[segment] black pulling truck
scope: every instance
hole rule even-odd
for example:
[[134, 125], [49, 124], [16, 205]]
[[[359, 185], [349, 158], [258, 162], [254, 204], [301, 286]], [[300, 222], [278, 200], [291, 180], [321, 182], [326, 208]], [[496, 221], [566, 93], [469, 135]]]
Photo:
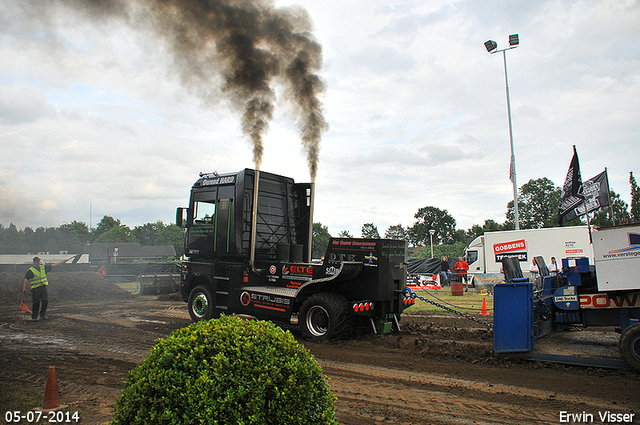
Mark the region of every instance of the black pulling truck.
[[314, 186], [310, 183], [296, 183], [291, 178], [251, 169], [246, 169], [232, 174], [202, 174], [192, 188], [188, 208], [178, 208], [176, 223], [185, 228], [185, 259], [181, 265], [180, 291], [193, 321], [206, 320], [225, 314], [243, 315], [278, 322], [298, 324], [303, 335], [312, 339], [336, 338], [355, 326], [364, 326], [377, 334], [388, 332], [395, 326], [399, 328], [400, 313], [415, 301], [405, 295], [407, 246], [405, 241], [378, 239], [331, 238], [322, 262], [311, 262], [311, 246]]

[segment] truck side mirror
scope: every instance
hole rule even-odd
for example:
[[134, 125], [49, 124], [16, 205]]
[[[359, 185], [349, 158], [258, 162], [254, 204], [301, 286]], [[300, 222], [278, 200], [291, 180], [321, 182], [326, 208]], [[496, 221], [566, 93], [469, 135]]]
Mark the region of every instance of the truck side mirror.
[[179, 227], [184, 227], [184, 226], [186, 222], [186, 211], [187, 209], [183, 207], [178, 207], [176, 213], [176, 225]]

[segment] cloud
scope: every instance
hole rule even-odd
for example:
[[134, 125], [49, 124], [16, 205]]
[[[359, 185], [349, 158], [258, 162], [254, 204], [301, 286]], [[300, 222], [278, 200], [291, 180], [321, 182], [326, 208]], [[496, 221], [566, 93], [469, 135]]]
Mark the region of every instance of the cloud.
[[17, 83], [9, 87], [0, 86], [0, 124], [10, 125], [28, 123], [34, 122], [45, 116], [51, 116], [55, 114], [53, 106], [47, 103], [44, 95], [34, 87], [24, 83]]
[[[504, 48], [511, 33], [520, 33], [520, 47], [507, 53], [513, 132], [519, 185], [544, 176], [560, 185], [567, 171], [574, 143], [578, 149], [583, 175], [590, 177], [608, 167], [611, 187], [629, 203], [628, 172], [637, 170], [640, 129], [640, 3], [626, 0], [601, 2], [554, 0], [531, 1], [409, 0], [405, 2], [277, 0], [275, 7], [302, 4], [314, 23], [313, 32], [322, 46], [324, 64], [319, 73], [328, 85], [321, 99], [329, 126], [321, 141], [315, 219], [330, 227], [331, 233], [346, 229], [359, 236], [362, 223], [373, 222], [382, 233], [391, 224], [411, 225], [417, 209], [430, 205], [449, 210], [463, 230], [490, 218], [502, 223], [513, 189], [508, 178], [510, 151], [503, 57], [487, 53], [482, 43], [491, 38]], [[43, 3], [33, 0], [0, 1], [0, 146], [0, 219], [21, 226], [57, 225], [74, 220], [89, 222], [89, 203], [93, 204], [93, 225], [106, 213], [131, 226], [159, 220], [172, 221], [177, 206], [183, 206], [199, 171], [233, 172], [252, 165], [251, 153], [234, 108], [223, 98], [223, 80], [205, 71], [206, 92], [184, 82], [164, 41], [150, 36], [146, 26], [130, 26], [128, 21], [90, 19], [68, 10], [43, 16]], [[264, 140], [264, 169], [308, 182], [309, 175], [292, 111], [282, 112], [289, 93], [275, 85], [278, 107]], [[57, 209], [49, 211], [30, 207], [30, 196], [40, 196]], [[38, 168], [32, 167], [35, 152]]]

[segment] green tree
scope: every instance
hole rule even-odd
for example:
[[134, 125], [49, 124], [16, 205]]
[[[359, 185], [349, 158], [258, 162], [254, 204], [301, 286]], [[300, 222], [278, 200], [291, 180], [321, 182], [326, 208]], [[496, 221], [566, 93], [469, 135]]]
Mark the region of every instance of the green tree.
[[13, 222], [6, 228], [2, 227], [2, 236], [0, 239], [0, 253], [5, 254], [27, 254], [29, 251], [26, 244], [24, 231], [19, 231]]
[[[555, 186], [553, 182], [547, 178], [543, 177], [538, 179], [532, 179], [520, 187], [518, 200], [519, 216], [519, 224], [521, 229], [534, 229], [546, 227], [556, 227], [559, 202], [561, 194], [561, 188]], [[510, 201], [507, 208], [507, 221], [506, 225], [511, 229], [515, 228], [514, 220], [513, 201]]]
[[353, 238], [353, 236], [346, 230], [342, 230], [338, 235], [338, 237], [343, 238]]
[[134, 236], [131, 235], [131, 230], [128, 226], [122, 225], [118, 225], [120, 226], [114, 227], [98, 236], [94, 241], [98, 243], [133, 243], [137, 242]]
[[[171, 224], [167, 226], [164, 225], [158, 230], [155, 239], [157, 245], [171, 245], [174, 247], [177, 257], [181, 257], [184, 253], [184, 237], [185, 229], [180, 227], [175, 224]], [[159, 223], [163, 223], [160, 220]]]
[[163, 222], [159, 220], [154, 223], [147, 223], [141, 226], [137, 226], [132, 230], [132, 234], [141, 245], [151, 246], [160, 244], [156, 243], [157, 233], [165, 227]]
[[590, 221], [591, 224], [597, 227], [604, 227], [628, 222], [630, 219], [627, 203], [619, 197], [620, 195], [611, 190], [610, 193], [610, 199], [611, 205], [600, 208], [594, 215], [594, 216]]
[[407, 239], [407, 230], [400, 224], [396, 224], [398, 225], [393, 225], [388, 228], [385, 232], [384, 236], [386, 239], [405, 240]]
[[633, 175], [633, 172], [630, 172], [630, 178], [629, 178], [631, 189], [631, 201], [630, 218], [632, 222], [640, 222], [640, 190]]
[[[445, 256], [455, 258], [457, 258], [463, 255], [466, 244], [459, 241], [452, 244], [448, 244], [434, 245], [433, 250], [433, 257], [438, 258]], [[431, 258], [430, 245], [426, 245], [414, 256], [421, 258]]]
[[487, 232], [498, 231], [499, 231], [503, 230], [503, 226], [496, 222], [495, 220], [491, 219], [487, 219], [482, 227], [483, 231], [483, 234]]
[[95, 229], [92, 230], [92, 236], [93, 240], [97, 240], [101, 235], [116, 227], [120, 226], [121, 224], [120, 220], [114, 218], [110, 216], [105, 215], [100, 221]]
[[328, 227], [324, 226], [320, 222], [316, 223], [313, 223], [312, 250], [312, 258], [320, 258], [324, 256], [331, 236], [328, 231]]
[[484, 230], [482, 226], [478, 224], [474, 224], [471, 228], [467, 230], [468, 235], [473, 239], [484, 234]]
[[411, 228], [408, 229], [409, 239], [414, 245], [426, 245], [430, 244], [430, 235], [429, 230], [436, 230], [433, 236], [434, 244], [445, 244], [452, 243], [454, 240], [456, 221], [446, 210], [441, 210], [432, 206], [428, 206], [419, 209], [414, 218], [418, 219]]
[[79, 253], [83, 252], [83, 247], [85, 243], [89, 242], [91, 237], [88, 226], [83, 222], [74, 221], [63, 224], [56, 229], [58, 247], [55, 251], [65, 250], [71, 253]]
[[363, 239], [364, 238], [373, 239], [380, 239], [380, 236], [377, 227], [372, 223], [366, 223], [362, 226], [362, 230], [361, 230]]

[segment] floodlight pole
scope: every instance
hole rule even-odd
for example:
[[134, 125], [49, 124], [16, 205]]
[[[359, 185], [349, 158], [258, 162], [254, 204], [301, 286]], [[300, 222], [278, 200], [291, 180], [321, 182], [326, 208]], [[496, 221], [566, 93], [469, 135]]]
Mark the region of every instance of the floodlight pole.
[[[510, 162], [510, 180], [512, 181], [514, 202], [514, 214], [515, 230], [519, 230], [519, 213], [517, 197], [518, 193], [516, 174], [516, 165], [514, 147], [512, 125], [512, 119], [510, 103], [510, 96], [509, 91], [507, 70], [506, 51], [517, 48], [519, 44], [519, 40], [517, 35], [510, 37], [510, 47], [501, 50], [497, 50], [497, 44], [491, 40], [484, 44], [490, 54], [502, 52], [504, 61], [505, 79], [506, 92], [508, 115], [509, 130], [511, 155]], [[489, 50], [492, 46], [494, 50]], [[491, 42], [492, 44], [487, 44]]]
[[519, 220], [517, 196], [518, 192], [517, 193], [516, 163], [514, 149], [512, 125], [512, 119], [510, 103], [510, 98], [507, 73], [506, 48], [501, 51], [503, 52], [505, 75], [506, 92], [508, 115], [511, 155], [510, 166], [510, 179], [512, 180], [514, 201], [514, 214], [515, 230], [519, 230]]
[[433, 258], [434, 257], [433, 252], [433, 235], [435, 234], [435, 230], [434, 229], [430, 229], [429, 231], [430, 235], [431, 247], [431, 258]]

